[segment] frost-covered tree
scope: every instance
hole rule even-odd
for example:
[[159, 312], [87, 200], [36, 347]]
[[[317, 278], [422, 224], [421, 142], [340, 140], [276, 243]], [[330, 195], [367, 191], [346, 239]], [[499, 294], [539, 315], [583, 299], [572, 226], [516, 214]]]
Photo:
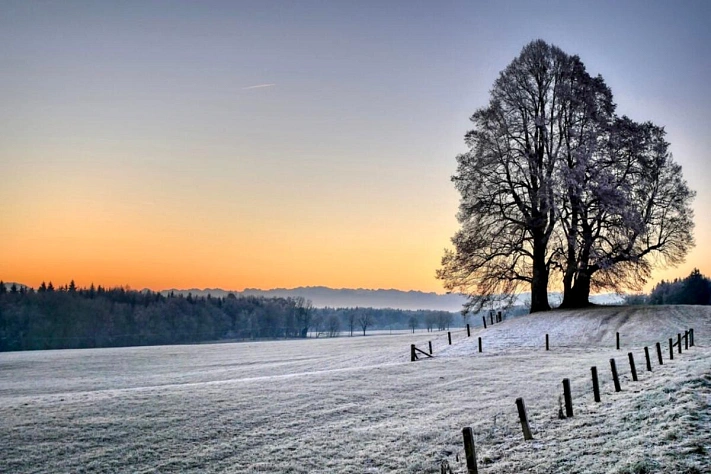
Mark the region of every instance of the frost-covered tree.
[[306, 338], [309, 330], [312, 325], [313, 309], [312, 301], [300, 296], [293, 298], [295, 310], [295, 318], [299, 327], [301, 337]]
[[[564, 195], [561, 204], [561, 223], [568, 236], [564, 280], [563, 307], [581, 307], [589, 304], [590, 290], [614, 289], [639, 289], [646, 281], [655, 265], [679, 264], [693, 244], [693, 213], [690, 206], [694, 195], [683, 179], [681, 167], [671, 158], [663, 129], [650, 123], [638, 124], [626, 117], [616, 119], [606, 132], [599, 135], [598, 142], [603, 144], [568, 181], [576, 192]], [[576, 201], [578, 209], [575, 219], [571, 218]]]
[[330, 314], [326, 322], [328, 337], [335, 337], [339, 335], [340, 329], [340, 320], [336, 314]]
[[358, 311], [357, 321], [361, 328], [364, 336], [366, 335], [366, 331], [368, 327], [372, 325], [375, 321], [372, 313], [370, 309], [366, 308], [363, 308]]
[[[475, 112], [471, 118], [475, 128], [465, 136], [469, 151], [458, 156], [458, 171], [452, 178], [461, 196], [458, 217], [461, 226], [452, 239], [454, 250], [447, 250], [437, 274], [448, 290], [463, 293], [469, 297], [465, 310], [477, 311], [492, 300], [508, 298], [527, 287], [531, 290], [531, 312], [550, 309], [547, 294], [550, 271], [556, 256], [548, 246], [558, 218], [555, 196], [560, 162], [564, 153], [575, 155], [589, 144], [589, 139], [575, 137], [579, 130], [588, 131], [579, 124], [596, 120], [594, 116], [595, 88], [578, 86], [595, 82], [586, 72], [578, 57], [568, 55], [558, 48], [539, 39], [525, 46], [519, 56], [502, 72], [492, 88], [489, 105]], [[580, 93], [591, 94], [581, 98]]]
[[413, 334], [418, 326], [419, 322], [417, 318], [413, 315], [409, 317], [408, 326], [412, 331]]
[[528, 287], [531, 292], [530, 312], [550, 309], [547, 294], [549, 282], [561, 276], [564, 293], [563, 307], [585, 307], [592, 289], [637, 289], [645, 282], [654, 266], [680, 263], [693, 244], [693, 214], [690, 207], [694, 195], [682, 177], [680, 166], [671, 158], [663, 129], [650, 123], [638, 124], [625, 117], [617, 118], [611, 92], [600, 76], [590, 77], [580, 59], [540, 40], [529, 43], [495, 81], [488, 106], [475, 112], [471, 118], [475, 128], [465, 136], [469, 151], [458, 156], [457, 172], [452, 178], [461, 196], [458, 217], [461, 226], [452, 239], [454, 250], [446, 250], [437, 274], [446, 288], [469, 296], [463, 312], [476, 311], [498, 300], [505, 300]]

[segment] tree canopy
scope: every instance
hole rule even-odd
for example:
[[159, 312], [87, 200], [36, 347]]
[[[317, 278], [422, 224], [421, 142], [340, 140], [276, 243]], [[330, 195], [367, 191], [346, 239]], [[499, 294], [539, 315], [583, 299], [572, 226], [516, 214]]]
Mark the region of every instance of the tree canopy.
[[461, 227], [452, 238], [453, 250], [446, 250], [437, 274], [447, 289], [470, 296], [464, 311], [479, 309], [493, 300], [505, 300], [528, 287], [531, 293], [531, 312], [550, 309], [547, 293], [551, 279], [563, 287], [563, 307], [587, 306], [591, 290], [637, 288], [645, 282], [655, 264], [677, 264], [693, 245], [693, 216], [690, 205], [694, 195], [683, 179], [680, 166], [672, 159], [663, 129], [649, 122], [641, 124], [615, 114], [613, 96], [601, 76], [589, 76], [582, 61], [539, 39], [525, 46], [519, 56], [501, 72], [492, 89], [489, 104], [472, 115], [473, 130], [464, 137], [469, 150], [457, 157], [458, 167], [452, 179], [461, 196], [458, 216]]

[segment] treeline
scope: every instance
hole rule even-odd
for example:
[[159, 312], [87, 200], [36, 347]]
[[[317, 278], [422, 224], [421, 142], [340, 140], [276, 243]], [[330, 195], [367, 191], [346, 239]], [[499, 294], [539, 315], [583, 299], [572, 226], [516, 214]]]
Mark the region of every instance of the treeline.
[[37, 290], [14, 284], [8, 287], [0, 280], [0, 351], [177, 344], [224, 340], [298, 338], [339, 335], [343, 331], [353, 334], [375, 329], [400, 329], [411, 328], [446, 329], [453, 323], [454, 314], [442, 311], [413, 311], [365, 308], [313, 308], [310, 301], [300, 297], [292, 298], [243, 296], [237, 297], [231, 294], [224, 298], [187, 296], [146, 291], [137, 291], [122, 287], [110, 288], [99, 287], [79, 288], [73, 282], [59, 287], [43, 283]]
[[653, 288], [649, 295], [633, 295], [625, 300], [629, 304], [673, 305], [677, 304], [700, 305], [711, 305], [711, 281], [701, 273], [698, 269], [694, 269], [689, 276], [683, 279], [675, 279], [671, 281], [662, 280]]

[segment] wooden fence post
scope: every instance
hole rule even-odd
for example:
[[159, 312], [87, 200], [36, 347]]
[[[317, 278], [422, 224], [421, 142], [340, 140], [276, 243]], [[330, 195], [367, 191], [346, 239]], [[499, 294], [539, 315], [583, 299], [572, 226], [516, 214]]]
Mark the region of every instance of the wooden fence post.
[[432, 342], [430, 341], [428, 341], [430, 355], [434, 354], [433, 353], [432, 346]]
[[549, 335], [547, 334], [545, 335], [546, 351], [549, 351]]
[[563, 382], [564, 397], [566, 409], [566, 417], [570, 418], [573, 417], [572, 394], [571, 396], [570, 382], [568, 378], [564, 378], [562, 384]]
[[525, 440], [529, 440], [533, 439], [527, 417], [524, 401], [522, 398], [517, 398], [515, 403], [516, 403], [524, 437]]
[[616, 349], [619, 350], [620, 350], [620, 336], [619, 332], [616, 332]]
[[683, 337], [684, 339], [684, 349], [688, 351], [689, 345], [689, 334], [688, 330], [686, 331], [685, 332]]
[[464, 446], [466, 459], [467, 469], [467, 474], [478, 474], [475, 448], [472, 431], [471, 427], [466, 427], [461, 431], [463, 432]]
[[467, 322], [466, 329], [467, 327], [467, 337], [470, 337], [471, 336], [470, 331], [470, 326]]
[[480, 337], [478, 337], [478, 350], [480, 354], [482, 351], [482, 338]]
[[600, 402], [600, 395], [598, 377], [597, 369], [594, 365], [593, 367], [591, 367], [592, 378], [594, 397], [595, 402]]
[[451, 333], [452, 332], [448, 331], [448, 340], [450, 346], [452, 344]]
[[693, 328], [691, 328], [689, 329], [690, 339], [690, 346], [694, 346], [694, 332]]
[[621, 390], [619, 379], [616, 366], [615, 359], [613, 358], [614, 359], [610, 359], [610, 362], [613, 379], [614, 384], [616, 392], [620, 392]]
[[486, 317], [484, 316], [482, 316], [484, 330], [485, 329], [487, 328]]
[[673, 360], [674, 356], [673, 345], [673, 339], [671, 338], [669, 338], [669, 352], [670, 360]]
[[497, 322], [502, 322], [502, 315], [501, 311], [498, 311], [497, 314]]
[[494, 322], [494, 316], [493, 312], [491, 313], [490, 314], [490, 322], [493, 326]]
[[681, 354], [682, 352], [681, 339], [681, 335], [679, 332], [677, 335], [677, 342], [678, 354]]
[[411, 344], [411, 361], [416, 361], [417, 359], [417, 357], [415, 349], [415, 344]]
[[633, 353], [629, 351], [628, 355], [633, 381], [638, 381], [638, 379], [634, 360]]
[[656, 348], [659, 365], [663, 365], [663, 359], [662, 355], [661, 344], [658, 342], [656, 342]]
[[647, 346], [644, 347], [647, 371], [652, 371], [652, 369], [650, 357], [649, 350]]

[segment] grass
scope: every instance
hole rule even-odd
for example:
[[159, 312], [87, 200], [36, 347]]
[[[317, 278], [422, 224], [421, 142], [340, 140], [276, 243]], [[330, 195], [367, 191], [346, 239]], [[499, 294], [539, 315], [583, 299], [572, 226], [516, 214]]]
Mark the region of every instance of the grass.
[[[704, 337], [711, 333], [710, 309], [691, 307], [656, 308], [597, 308], [580, 312], [555, 312], [507, 321], [485, 330], [453, 332], [453, 345], [448, 347], [446, 333], [420, 333], [303, 341], [13, 353], [0, 354], [0, 473], [82, 473], [249, 472], [438, 473], [443, 460], [456, 472], [466, 472], [460, 432], [465, 425], [473, 428], [481, 473], [533, 472], [554, 473], [711, 472], [711, 412], [711, 350]], [[697, 346], [659, 367], [654, 359], [652, 373], [645, 371], [642, 347], [667, 338], [684, 328], [695, 327]], [[576, 415], [570, 419], [558, 418], [562, 378], [570, 378]], [[524, 397], [535, 440], [523, 442], [514, 401], [518, 397]], [[409, 363], [409, 344], [425, 348], [432, 339], [436, 358]], [[601, 376], [602, 403], [593, 403], [589, 373], [595, 364]], [[609, 358], [616, 358], [623, 391], [614, 394], [609, 373]], [[635, 352], [640, 382], [632, 382], [626, 358], [629, 351]], [[622, 351], [614, 350], [615, 331], [622, 333]], [[543, 350], [544, 333], [551, 334], [552, 351]], [[484, 338], [484, 354], [477, 353], [477, 336]]]

